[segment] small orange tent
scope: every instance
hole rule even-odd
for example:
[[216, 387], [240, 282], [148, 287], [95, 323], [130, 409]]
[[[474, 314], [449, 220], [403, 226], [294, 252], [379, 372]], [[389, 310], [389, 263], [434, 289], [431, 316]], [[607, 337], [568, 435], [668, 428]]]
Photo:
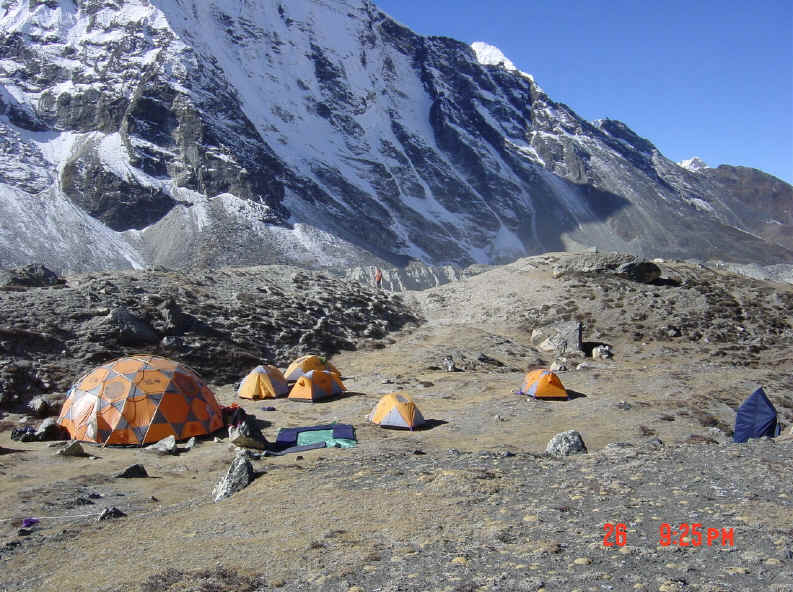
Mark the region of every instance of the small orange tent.
[[141, 445], [155, 442], [173, 434], [177, 440], [211, 433], [223, 426], [222, 414], [214, 395], [201, 378], [188, 367], [169, 359], [148, 355], [135, 355], [114, 360], [94, 369], [74, 383], [62, 408], [57, 423], [64, 427], [73, 439], [108, 444], [126, 444]]
[[520, 392], [522, 394], [529, 395], [536, 398], [559, 399], [568, 399], [568, 394], [557, 375], [549, 370], [543, 369], [538, 369], [528, 372], [525, 376]]
[[425, 422], [424, 418], [410, 395], [403, 392], [395, 392], [383, 396], [379, 401], [368, 417], [369, 421], [382, 426], [393, 427], [402, 427], [411, 429], [423, 425]]
[[320, 356], [314, 355], [307, 355], [298, 358], [288, 367], [284, 374], [286, 381], [295, 381], [307, 373], [313, 370], [326, 370], [336, 374], [340, 379], [341, 375], [335, 366]]
[[270, 398], [274, 398], [287, 395], [289, 391], [287, 383], [283, 375], [279, 369], [271, 365], [259, 365], [250, 372], [242, 381], [238, 390], [238, 396], [242, 398], [257, 399]]
[[298, 379], [291, 391], [288, 398], [292, 400], [314, 402], [320, 400], [329, 398], [346, 390], [346, 388], [343, 384], [338, 376], [332, 372], [323, 370], [312, 370]]

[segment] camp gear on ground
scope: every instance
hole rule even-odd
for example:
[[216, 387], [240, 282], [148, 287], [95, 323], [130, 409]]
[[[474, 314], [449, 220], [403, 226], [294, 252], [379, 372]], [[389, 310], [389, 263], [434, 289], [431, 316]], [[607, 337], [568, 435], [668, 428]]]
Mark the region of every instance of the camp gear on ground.
[[756, 390], [742, 403], [737, 412], [735, 423], [733, 441], [740, 444], [751, 438], [774, 437], [779, 435], [781, 426], [777, 423], [777, 414], [775, 408], [766, 395], [762, 387]]
[[411, 396], [403, 392], [396, 392], [385, 395], [381, 398], [368, 417], [369, 421], [387, 427], [399, 427], [412, 429], [425, 423], [424, 418]]
[[302, 376], [313, 370], [326, 370], [335, 373], [340, 379], [341, 375], [335, 366], [320, 356], [314, 355], [306, 355], [295, 360], [287, 369], [284, 376], [287, 381], [296, 381]]
[[292, 428], [284, 428], [279, 430], [276, 440], [276, 448], [285, 451], [298, 451], [291, 448], [298, 447], [304, 450], [325, 447], [336, 447], [347, 448], [357, 446], [353, 425], [343, 424], [327, 424], [321, 425]]
[[223, 426], [222, 413], [213, 393], [204, 382], [193, 370], [173, 360], [149, 355], [135, 355], [114, 360], [92, 370], [74, 383], [62, 408], [57, 422], [69, 432], [71, 439], [110, 444], [124, 444], [141, 445], [156, 442], [172, 434], [178, 440], [211, 433]]
[[332, 372], [319, 370], [311, 370], [305, 375], [300, 377], [295, 384], [287, 397], [291, 400], [314, 402], [332, 397], [341, 393], [347, 389], [338, 376]]
[[255, 399], [274, 398], [287, 395], [289, 391], [288, 385], [283, 375], [279, 369], [271, 365], [259, 365], [252, 370], [242, 381], [238, 390], [238, 396], [242, 398]]
[[546, 369], [539, 369], [528, 372], [525, 376], [523, 383], [519, 393], [541, 399], [567, 399], [568, 395], [560, 380], [556, 374]]

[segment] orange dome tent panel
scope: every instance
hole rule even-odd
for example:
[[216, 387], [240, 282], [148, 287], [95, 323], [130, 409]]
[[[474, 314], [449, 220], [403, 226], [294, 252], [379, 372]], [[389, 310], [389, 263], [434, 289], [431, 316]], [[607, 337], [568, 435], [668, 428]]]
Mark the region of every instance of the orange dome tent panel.
[[342, 376], [335, 366], [320, 356], [314, 355], [307, 355], [299, 358], [292, 362], [283, 375], [287, 381], [295, 381], [309, 372], [315, 370], [323, 370], [333, 372], [339, 377]]
[[292, 400], [314, 402], [320, 400], [329, 398], [346, 390], [346, 388], [338, 377], [334, 373], [327, 371], [312, 370], [305, 375], [300, 377], [291, 390], [288, 398]]
[[260, 365], [253, 369], [242, 381], [238, 390], [238, 397], [253, 399], [273, 398], [287, 395], [289, 391], [287, 383], [283, 375], [279, 369], [270, 365]]
[[379, 401], [368, 417], [369, 421], [382, 426], [389, 427], [402, 427], [412, 429], [422, 425], [426, 422], [411, 396], [403, 392], [395, 392], [383, 396]]
[[549, 370], [543, 369], [539, 369], [528, 372], [525, 376], [520, 392], [522, 394], [529, 395], [536, 398], [553, 399], [568, 399], [568, 394], [557, 375]]
[[171, 435], [179, 439], [212, 433], [223, 426], [222, 414], [214, 395], [201, 378], [190, 368], [169, 359], [147, 355], [137, 355], [114, 360], [93, 370], [76, 381], [70, 390], [57, 422], [65, 428], [73, 439], [109, 444], [142, 445], [154, 442]]

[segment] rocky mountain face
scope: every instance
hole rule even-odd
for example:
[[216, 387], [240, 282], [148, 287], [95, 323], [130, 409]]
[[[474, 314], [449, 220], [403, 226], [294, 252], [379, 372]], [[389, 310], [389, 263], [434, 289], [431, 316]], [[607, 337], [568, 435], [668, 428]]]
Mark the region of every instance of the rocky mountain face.
[[791, 186], [758, 171], [727, 167], [689, 171], [666, 158], [650, 143], [616, 120], [586, 122], [565, 105], [556, 102], [497, 50], [440, 37], [422, 37], [392, 20], [368, 0], [249, 0], [245, 2], [181, 0], [4, 0], [0, 16], [0, 268], [43, 261], [60, 272], [159, 265], [175, 267], [284, 263], [333, 268], [360, 265], [401, 265], [416, 259], [435, 265], [503, 262], [527, 254], [592, 246], [650, 256], [711, 259], [762, 264], [793, 262], [788, 230], [793, 221]]

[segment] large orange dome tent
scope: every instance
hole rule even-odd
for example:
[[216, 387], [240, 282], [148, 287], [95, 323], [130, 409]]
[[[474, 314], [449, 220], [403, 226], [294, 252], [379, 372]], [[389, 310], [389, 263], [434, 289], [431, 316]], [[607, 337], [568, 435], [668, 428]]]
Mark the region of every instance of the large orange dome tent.
[[135, 355], [114, 360], [96, 368], [77, 380], [70, 390], [57, 422], [67, 430], [73, 439], [108, 444], [121, 444], [144, 445], [172, 435], [178, 440], [211, 433], [223, 426], [222, 413], [213, 393], [196, 373], [188, 367], [170, 359], [148, 355]]

